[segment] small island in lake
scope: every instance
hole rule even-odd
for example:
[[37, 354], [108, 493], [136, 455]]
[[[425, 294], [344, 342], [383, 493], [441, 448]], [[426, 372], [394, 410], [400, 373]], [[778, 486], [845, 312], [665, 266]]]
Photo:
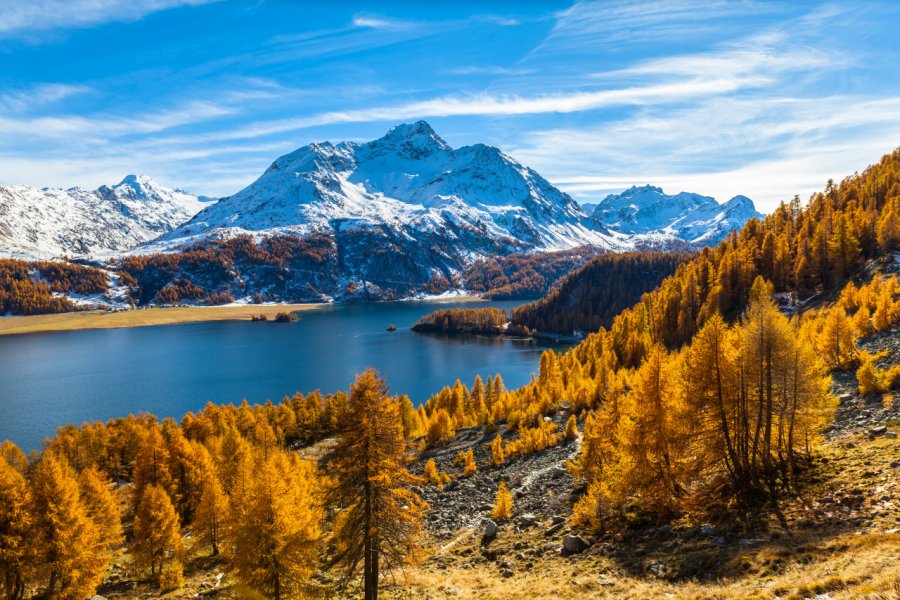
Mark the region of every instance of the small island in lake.
[[505, 310], [496, 308], [454, 308], [437, 310], [419, 319], [412, 327], [412, 331], [430, 333], [501, 335], [530, 336], [532, 332], [525, 327], [511, 324], [508, 315]]

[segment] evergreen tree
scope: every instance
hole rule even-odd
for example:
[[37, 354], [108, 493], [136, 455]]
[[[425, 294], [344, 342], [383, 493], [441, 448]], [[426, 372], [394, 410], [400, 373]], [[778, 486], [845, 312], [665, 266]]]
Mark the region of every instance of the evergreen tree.
[[21, 600], [24, 596], [26, 583], [33, 567], [34, 557], [30, 537], [34, 520], [30, 508], [31, 497], [27, 482], [21, 473], [4, 460], [0, 459], [0, 585], [3, 600]]
[[241, 520], [235, 523], [229, 553], [241, 579], [267, 596], [279, 600], [292, 594], [315, 571], [321, 534], [320, 525], [322, 514], [316, 500], [318, 475], [312, 464], [297, 457], [276, 451], [270, 454], [254, 476], [249, 497], [249, 503]]
[[104, 475], [95, 467], [90, 467], [80, 472], [79, 481], [82, 496], [88, 514], [99, 529], [101, 546], [98, 551], [112, 550], [119, 546], [124, 540], [119, 504], [113, 492], [110, 488], [110, 483]]
[[34, 542], [38, 552], [35, 564], [45, 583], [43, 594], [50, 598], [65, 598], [81, 600], [93, 594], [100, 581], [107, 562], [98, 552], [102, 542], [98, 528], [91, 518], [80, 494], [77, 478], [73, 470], [62, 460], [58, 459], [51, 453], [45, 453], [35, 469], [34, 482], [34, 505], [32, 510], [36, 523]]
[[332, 562], [345, 570], [340, 582], [345, 584], [363, 567], [363, 584], [365, 599], [377, 599], [379, 575], [382, 569], [388, 571], [421, 558], [422, 519], [427, 505], [409, 488], [422, 482], [407, 471], [408, 458], [397, 401], [388, 397], [386, 385], [374, 370], [369, 369], [358, 376], [351, 388], [349, 403], [332, 456], [330, 467], [334, 483], [329, 493], [329, 505], [341, 508], [335, 520], [333, 537], [336, 549]]
[[159, 484], [151, 484], [144, 488], [135, 513], [133, 537], [131, 548], [135, 563], [139, 568], [148, 569], [152, 577], [158, 577], [165, 565], [170, 561], [177, 559], [182, 549], [178, 516], [168, 494]]
[[203, 485], [200, 500], [195, 513], [194, 527], [199, 542], [209, 544], [213, 556], [219, 555], [220, 545], [224, 539], [227, 528], [229, 509], [228, 500], [215, 473], [210, 471]]

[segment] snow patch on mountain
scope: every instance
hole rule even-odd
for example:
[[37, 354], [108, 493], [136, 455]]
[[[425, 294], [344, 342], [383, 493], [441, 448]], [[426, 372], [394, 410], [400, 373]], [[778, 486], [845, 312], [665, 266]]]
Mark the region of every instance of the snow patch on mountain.
[[633, 186], [620, 194], [607, 196], [594, 209], [592, 216], [610, 228], [624, 233], [640, 235], [657, 234], [676, 237], [695, 245], [713, 245], [724, 238], [730, 231], [741, 228], [750, 218], [762, 218], [762, 214], [756, 211], [753, 202], [745, 196], [737, 196], [720, 205], [714, 198], [684, 191], [674, 195], [665, 194], [660, 187], [647, 185], [642, 187]]
[[143, 175], [130, 175], [114, 186], [104, 185], [95, 190], [50, 188], [38, 189], [26, 185], [0, 186], [0, 256], [30, 259], [47, 259], [64, 257], [102, 257], [126, 251], [139, 244], [160, 236], [191, 218], [207, 204], [191, 194], [165, 187]]
[[430, 248], [436, 235], [450, 243], [457, 258], [471, 258], [515, 251], [565, 249], [588, 244], [614, 250], [630, 249], [633, 241], [614, 234], [583, 212], [575, 201], [535, 172], [493, 147], [480, 144], [452, 149], [425, 121], [393, 127], [384, 137], [364, 144], [350, 142], [310, 144], [277, 159], [258, 180], [238, 193], [204, 209], [190, 221], [135, 252], [169, 249], [206, 238], [250, 234], [256, 237], [285, 233], [304, 234], [316, 231], [338, 233], [359, 230], [378, 230], [393, 238]]

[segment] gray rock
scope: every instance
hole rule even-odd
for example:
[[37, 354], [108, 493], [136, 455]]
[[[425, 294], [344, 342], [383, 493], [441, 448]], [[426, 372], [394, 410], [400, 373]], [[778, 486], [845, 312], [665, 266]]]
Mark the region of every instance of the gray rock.
[[885, 432], [884, 437], [887, 439], [897, 439], [898, 435], [896, 432], [892, 431], [889, 431]]
[[887, 431], [887, 426], [885, 425], [872, 428], [868, 431], [870, 436], [877, 436], [884, 435]]
[[568, 535], [563, 537], [562, 548], [562, 553], [565, 555], [576, 554], [582, 552], [588, 548], [588, 543], [584, 539], [577, 535]]
[[713, 526], [708, 524], [701, 525], [701, 534], [705, 536], [711, 537], [716, 536], [718, 532], [717, 528]]
[[491, 541], [496, 538], [499, 529], [496, 523], [492, 520], [486, 520], [482, 539], [482, 543], [486, 543]]
[[549, 528], [545, 530], [545, 536], [551, 536], [558, 532], [565, 526], [565, 522], [561, 522], [550, 526]]
[[527, 513], [520, 516], [517, 520], [517, 525], [521, 528], [529, 528], [535, 525], [537, 520], [536, 516], [532, 513]]

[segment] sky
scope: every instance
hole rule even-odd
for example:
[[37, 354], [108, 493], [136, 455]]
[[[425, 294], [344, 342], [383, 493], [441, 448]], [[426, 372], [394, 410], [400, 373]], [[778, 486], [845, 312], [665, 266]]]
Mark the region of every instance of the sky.
[[333, 2], [166, 0], [5, 0], [0, 3], [0, 183], [89, 188], [118, 182], [128, 173], [147, 174], [165, 185], [211, 196], [228, 195], [251, 183], [279, 156], [314, 141], [373, 140], [398, 123], [426, 119], [451, 146], [490, 143], [534, 169], [581, 202], [594, 202], [632, 185], [655, 184], [669, 192], [694, 191], [725, 200], [740, 193], [749, 196], [764, 213], [798, 193], [804, 200], [827, 183], [865, 168], [900, 143], [900, 2], [641, 1], [637, 2]]

